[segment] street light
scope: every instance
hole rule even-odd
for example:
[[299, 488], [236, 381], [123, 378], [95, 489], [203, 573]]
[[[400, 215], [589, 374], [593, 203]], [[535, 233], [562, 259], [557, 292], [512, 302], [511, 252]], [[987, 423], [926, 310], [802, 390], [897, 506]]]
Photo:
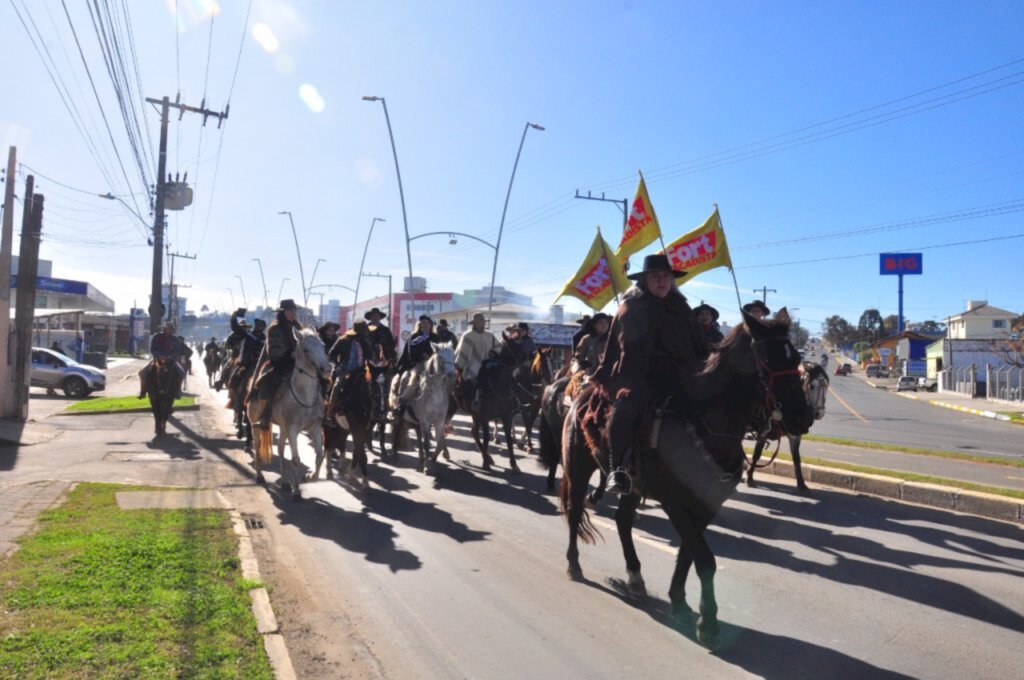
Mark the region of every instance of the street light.
[[284, 277], [282, 281], [279, 288], [278, 300], [281, 300], [281, 296], [283, 292], [283, 288], [286, 282], [290, 280], [288, 277]]
[[326, 262], [326, 260], [322, 258], [318, 258], [315, 264], [313, 272], [310, 279], [309, 284], [310, 289], [312, 288], [319, 265], [322, 262]]
[[244, 283], [240, 275], [236, 275], [235, 278], [239, 280], [242, 296], [243, 302], [243, 306], [247, 307], [247, 298], [244, 287]]
[[353, 310], [353, 315], [355, 312], [355, 307], [358, 302], [358, 292], [363, 274], [363, 269], [370, 241], [376, 221], [385, 222], [387, 221], [383, 218], [375, 217], [372, 220], [361, 261], [359, 271], [359, 275], [357, 279], [356, 290], [354, 295]]
[[117, 196], [110, 192], [105, 193], [107, 194], [96, 194], [100, 197], [109, 200], [115, 200], [119, 202], [135, 216], [146, 228], [148, 234], [152, 231], [152, 225], [138, 213], [136, 209], [131, 205], [118, 196]]
[[544, 127], [530, 122], [526, 122], [516, 156], [508, 188], [502, 213], [496, 245], [494, 247], [495, 251], [489, 295], [488, 314], [488, 322], [490, 319], [493, 305], [496, 271], [505, 220], [511, 192], [521, 154], [527, 133], [530, 128], [540, 131], [544, 131]]
[[[393, 314], [392, 284], [392, 275], [388, 274], [372, 273], [367, 273], [363, 275], [369, 277], [386, 278], [388, 281], [388, 313]], [[355, 315], [355, 307], [353, 307], [353, 318]]]
[[226, 287], [226, 289], [229, 293], [230, 299], [231, 299], [232, 309], [236, 308], [235, 303], [235, 301], [233, 295], [233, 291], [230, 287]]
[[397, 153], [391, 124], [385, 98], [374, 96], [363, 96], [362, 100], [371, 102], [380, 101], [383, 107], [395, 164], [400, 196], [407, 250], [407, 261], [409, 281], [409, 285], [412, 289], [413, 309], [415, 309], [415, 290], [412, 279], [413, 275], [411, 256], [411, 250], [406, 208], [404, 200], [404, 192], [400, 172]]
[[300, 270], [300, 282], [302, 286], [303, 296], [303, 306], [308, 307], [308, 294], [306, 286], [301, 256], [292, 214], [290, 211], [279, 211], [278, 215], [287, 215], [290, 222], [296, 249]]
[[268, 292], [266, 285], [262, 264], [260, 258], [251, 258], [258, 263], [259, 268], [262, 286], [264, 294], [264, 306], [265, 310], [269, 308], [269, 302], [267, 298]]

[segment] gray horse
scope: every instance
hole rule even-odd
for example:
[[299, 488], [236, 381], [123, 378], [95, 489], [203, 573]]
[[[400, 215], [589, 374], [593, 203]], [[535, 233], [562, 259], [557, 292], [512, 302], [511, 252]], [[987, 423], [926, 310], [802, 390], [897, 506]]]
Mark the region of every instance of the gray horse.
[[[434, 352], [430, 358], [411, 368], [410, 387], [404, 398], [405, 406], [403, 421], [398, 427], [413, 426], [417, 429], [419, 444], [420, 471], [426, 473], [428, 455], [431, 463], [436, 462], [438, 455], [447, 451], [445, 439], [445, 423], [448, 415], [455, 373], [454, 350], [451, 343], [432, 344]], [[431, 426], [433, 427], [437, 442], [433, 455], [429, 455]], [[392, 407], [398, 406], [393, 402]]]
[[[325, 412], [319, 378], [329, 379], [333, 367], [327, 357], [323, 343], [315, 331], [305, 329], [297, 332], [297, 348], [295, 352], [295, 367], [288, 379], [279, 387], [273, 399], [270, 426], [265, 430], [258, 426], [261, 417], [258, 400], [250, 400], [247, 410], [257, 444], [254, 458], [258, 482], [263, 483], [262, 467], [270, 463], [273, 424], [279, 427], [278, 452], [280, 463], [282, 489], [290, 490], [294, 501], [301, 498], [300, 484], [303, 479], [298, 448], [299, 432], [308, 433], [318, 461], [323, 457], [323, 437], [322, 428]], [[284, 453], [286, 442], [291, 445], [292, 459], [286, 468]]]

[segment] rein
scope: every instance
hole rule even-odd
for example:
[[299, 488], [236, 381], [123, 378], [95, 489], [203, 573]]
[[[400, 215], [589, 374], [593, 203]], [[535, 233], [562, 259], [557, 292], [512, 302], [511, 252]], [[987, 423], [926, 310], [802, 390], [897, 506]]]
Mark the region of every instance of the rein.
[[[316, 403], [318, 397], [315, 393], [313, 401], [308, 404], [304, 403], [298, 396], [295, 391], [294, 382], [294, 373], [292, 377], [288, 382], [290, 392], [292, 396], [301, 407], [306, 408], [312, 408]], [[309, 373], [296, 364], [295, 371], [301, 374], [311, 378], [316, 382], [318, 379], [318, 375]], [[313, 365], [313, 362], [309, 355], [308, 351], [303, 346], [302, 352], [308, 362]]]

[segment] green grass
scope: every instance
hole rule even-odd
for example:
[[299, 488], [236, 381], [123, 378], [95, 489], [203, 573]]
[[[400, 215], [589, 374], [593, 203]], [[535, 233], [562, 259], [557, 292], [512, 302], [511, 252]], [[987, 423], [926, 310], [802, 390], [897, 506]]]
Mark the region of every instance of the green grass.
[[1024, 424], [1024, 413], [1019, 412], [1015, 411], [1000, 411], [999, 414], [1005, 415], [1009, 417], [1011, 422], [1019, 424]]
[[829, 443], [860, 448], [942, 458], [1010, 467], [1024, 468], [1024, 460], [964, 453], [934, 449], [914, 447], [863, 441], [844, 438], [806, 434], [802, 438], [806, 441]]
[[222, 510], [118, 510], [114, 492], [134, 488], [114, 485], [81, 484], [72, 491], [64, 504], [41, 515], [37, 532], [20, 541], [21, 548], [0, 566], [0, 676], [24, 678], [271, 678], [272, 674], [250, 608], [250, 600], [240, 570], [236, 544], [228, 514]]
[[[136, 395], [124, 397], [104, 397], [81, 400], [68, 406], [64, 411], [74, 413], [88, 413], [130, 411], [142, 409], [149, 410], [149, 399], [138, 399]], [[195, 396], [184, 396], [174, 401], [174, 407], [178, 408], [192, 406], [196, 404]]]

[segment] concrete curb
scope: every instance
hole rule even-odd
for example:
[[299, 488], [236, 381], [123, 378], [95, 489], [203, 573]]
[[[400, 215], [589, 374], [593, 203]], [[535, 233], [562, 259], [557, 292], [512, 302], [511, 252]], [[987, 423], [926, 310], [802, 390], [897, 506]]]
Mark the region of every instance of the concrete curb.
[[927, 403], [931, 405], [989, 418], [1006, 422], [1013, 422], [1010, 416], [989, 410], [975, 409], [938, 400], [930, 399], [920, 399], [915, 396], [902, 393], [896, 393], [899, 396]]
[[[985, 493], [931, 484], [903, 480], [893, 477], [874, 475], [815, 465], [802, 464], [802, 471], [807, 482], [840, 488], [857, 493], [870, 495], [1009, 522], [1024, 523], [1024, 501]], [[777, 460], [765, 468], [766, 473], [794, 479], [793, 462]]]
[[[280, 633], [278, 622], [272, 608], [267, 590], [263, 587], [250, 589], [249, 594], [252, 601], [252, 611], [257, 623], [258, 632], [262, 635], [265, 649], [273, 670], [275, 678], [282, 680], [293, 680], [297, 678], [284, 638]], [[238, 510], [232, 507], [229, 511], [233, 530], [239, 541], [239, 556], [243, 578], [250, 581], [261, 581], [258, 563], [249, 533], [244, 520]], [[224, 503], [230, 507], [225, 498]]]
[[[150, 413], [151, 407], [137, 407], [139, 408], [106, 410], [86, 411], [63, 411], [53, 414], [57, 416], [85, 416], [115, 414], [129, 414]], [[200, 410], [200, 404], [196, 403], [191, 405], [173, 407], [175, 412], [190, 411], [196, 411]]]

